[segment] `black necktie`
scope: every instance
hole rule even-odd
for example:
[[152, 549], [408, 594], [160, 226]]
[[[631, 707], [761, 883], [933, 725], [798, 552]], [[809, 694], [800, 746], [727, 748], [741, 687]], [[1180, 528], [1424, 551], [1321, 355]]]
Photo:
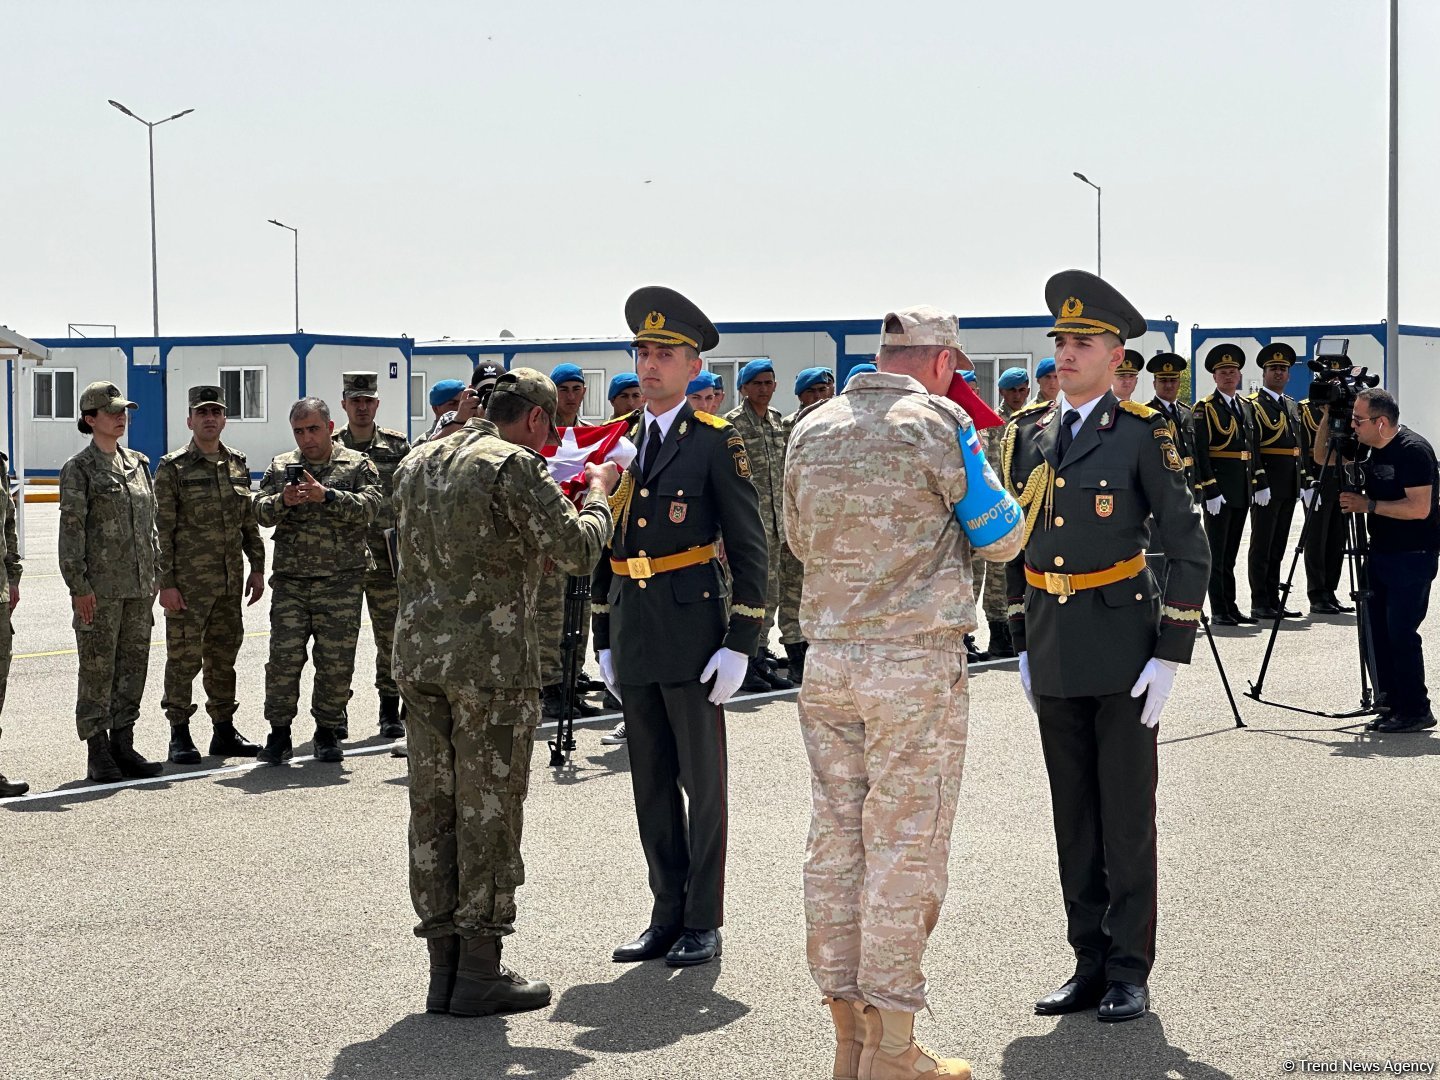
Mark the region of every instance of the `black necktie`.
[[1062, 462], [1074, 439], [1072, 432], [1073, 425], [1079, 420], [1079, 412], [1074, 409], [1069, 409], [1063, 414], [1059, 436], [1058, 447], [1059, 457]]
[[648, 479], [649, 475], [655, 464], [662, 439], [658, 420], [652, 420], [645, 442], [644, 455], [642, 461], [642, 475]]

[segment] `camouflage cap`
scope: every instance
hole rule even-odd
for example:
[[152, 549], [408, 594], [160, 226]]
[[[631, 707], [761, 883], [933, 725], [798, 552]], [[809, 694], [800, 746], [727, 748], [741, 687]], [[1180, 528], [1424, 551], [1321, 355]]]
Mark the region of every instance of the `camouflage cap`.
[[82, 413], [94, 410], [102, 410], [114, 413], [118, 413], [127, 409], [134, 409], [138, 407], [135, 402], [127, 400], [116, 385], [107, 381], [98, 381], [90, 384], [82, 391], [79, 408]]
[[359, 398], [378, 398], [378, 373], [363, 371], [351, 371], [342, 373], [344, 399]]
[[963, 351], [963, 346], [958, 337], [958, 321], [955, 315], [927, 305], [918, 305], [887, 314], [882, 321], [881, 345], [898, 347], [919, 346], [935, 346]]
[[223, 391], [221, 387], [213, 385], [201, 385], [188, 388], [188, 406], [190, 410], [207, 405], [217, 405], [228, 410]]
[[532, 368], [520, 367], [509, 370], [498, 378], [493, 391], [495, 395], [506, 393], [515, 395], [544, 410], [549, 417], [551, 437], [558, 442], [560, 437], [554, 421], [558, 407], [558, 397], [555, 385], [551, 379], [542, 372]]

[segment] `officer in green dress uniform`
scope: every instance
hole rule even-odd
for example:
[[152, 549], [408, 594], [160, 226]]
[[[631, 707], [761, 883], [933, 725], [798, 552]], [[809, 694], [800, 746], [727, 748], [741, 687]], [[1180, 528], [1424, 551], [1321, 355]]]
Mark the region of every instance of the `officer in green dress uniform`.
[[[689, 300], [667, 287], [645, 287], [632, 294], [625, 307], [646, 407], [632, 414], [629, 434], [640, 450], [613, 497], [615, 530], [612, 549], [601, 558], [593, 580], [593, 631], [602, 677], [623, 705], [637, 818], [654, 900], [650, 927], [612, 954], [617, 963], [664, 957], [672, 967], [704, 963], [720, 955], [727, 817], [727, 771], [724, 702], [738, 690], [757, 646], [765, 609], [768, 568], [767, 544], [744, 442], [729, 422], [688, 406], [685, 389], [701, 368], [700, 352], [715, 348], [719, 336], [710, 320]], [[722, 533], [733, 587], [728, 590], [716, 543]]]
[[[1046, 301], [1054, 315], [1059, 398], [1021, 410], [1007, 428], [1002, 462], [1005, 481], [1027, 514], [1024, 558], [1008, 567], [1011, 636], [1020, 655], [1021, 683], [1036, 709], [1050, 788], [1069, 941], [1077, 959], [1074, 976], [1035, 1004], [1038, 1014], [1055, 1014], [1096, 1007], [1101, 1020], [1120, 1021], [1142, 1016], [1148, 1007], [1147, 983], [1154, 956], [1157, 895], [1155, 809], [1157, 724], [1178, 664], [1190, 661], [1209, 566], [1205, 538], [1184, 477], [1184, 466], [1163, 416], [1145, 406], [1117, 400], [1108, 387], [1124, 352], [1123, 341], [1145, 333], [1145, 320], [1118, 291], [1095, 275], [1072, 269], [1049, 279]], [[1163, 594], [1145, 561], [1152, 530], [1169, 563]]]
[[1163, 414], [1181, 458], [1192, 494], [1198, 500], [1199, 496], [1196, 478], [1193, 448], [1194, 442], [1194, 428], [1193, 409], [1179, 398], [1181, 374], [1189, 366], [1184, 358], [1172, 352], [1161, 352], [1146, 363], [1146, 370], [1151, 374], [1155, 394], [1147, 406]]
[[[1253, 617], [1270, 621], [1281, 616], [1280, 580], [1294, 512], [1304, 478], [1308, 473], [1308, 444], [1304, 442], [1305, 431], [1296, 400], [1284, 393], [1296, 355], [1294, 348], [1282, 343], [1267, 346], [1261, 351], [1262, 385], [1249, 395], [1256, 417], [1259, 454], [1271, 493], [1268, 505], [1254, 505], [1250, 512], [1250, 542], [1248, 568]], [[1285, 608], [1283, 617], [1300, 617], [1301, 611]]]
[[[1302, 459], [1307, 469], [1306, 484], [1301, 496], [1309, 509], [1310, 518], [1306, 526], [1304, 559], [1311, 615], [1335, 615], [1355, 612], [1355, 607], [1341, 600], [1336, 592], [1341, 581], [1346, 529], [1339, 505], [1340, 477], [1337, 467], [1324, 468], [1305, 455]], [[1310, 402], [1308, 398], [1299, 403], [1300, 416], [1305, 432], [1303, 445], [1313, 446], [1317, 429], [1322, 420], [1323, 408]]]
[[1120, 364], [1115, 371], [1111, 381], [1111, 390], [1119, 402], [1124, 402], [1132, 399], [1144, 361], [1143, 355], [1136, 350], [1126, 349]]
[[1237, 604], [1234, 570], [1250, 505], [1265, 506], [1271, 501], [1263, 462], [1260, 457], [1253, 403], [1239, 394], [1240, 372], [1247, 358], [1238, 345], [1223, 342], [1208, 351], [1204, 363], [1216, 381], [1216, 391], [1197, 404], [1194, 424], [1196, 472], [1205, 511], [1205, 529], [1211, 552], [1209, 593], [1212, 623], [1229, 626], [1254, 623], [1258, 620], [1241, 612]]

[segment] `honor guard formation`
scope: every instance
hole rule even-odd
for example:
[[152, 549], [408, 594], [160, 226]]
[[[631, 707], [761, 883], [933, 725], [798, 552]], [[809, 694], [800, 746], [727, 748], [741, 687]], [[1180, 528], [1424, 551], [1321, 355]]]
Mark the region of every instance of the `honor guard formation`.
[[[202, 754], [280, 765], [294, 756], [303, 666], [313, 661], [314, 758], [338, 763], [354, 726], [395, 741], [409, 769], [409, 891], [430, 963], [426, 1010], [469, 1017], [547, 1006], [552, 989], [505, 966], [501, 944], [517, 929], [524, 802], [541, 721], [599, 714], [582, 696], [595, 692], [624, 719], [600, 741], [625, 747], [640, 845], [631, 878], [652, 896], [646, 925], [611, 928], [616, 964], [706, 965], [724, 954], [730, 797], [726, 704], [739, 692], [798, 691], [799, 724], [810, 768], [811, 822], [802, 868], [807, 962], [834, 1028], [833, 1080], [969, 1078], [970, 1065], [915, 1042], [914, 1015], [929, 1005], [923, 958], [947, 894], [950, 848], [969, 742], [971, 664], [981, 658], [1018, 659], [1018, 687], [1034, 711], [1049, 789], [1067, 945], [1033, 1011], [1125, 1022], [1147, 1013], [1157, 931], [1157, 742], [1163, 708], [1205, 617], [1220, 627], [1301, 617], [1287, 602], [1286, 555], [1298, 501], [1311, 521], [1304, 563], [1311, 614], [1352, 613], [1338, 595], [1347, 525], [1361, 512], [1372, 520], [1374, 628], [1389, 705], [1378, 731], [1433, 727], [1418, 636], [1440, 545], [1433, 454], [1383, 390], [1363, 390], [1354, 401], [1354, 445], [1330, 416], [1337, 399], [1298, 402], [1285, 394], [1296, 350], [1215, 343], [1202, 358], [1216, 388], [1191, 406], [1180, 390], [1193, 369], [1183, 355], [1136, 351], [1147, 321], [1117, 288], [1094, 274], [1069, 269], [1045, 283], [1054, 356], [998, 372], [996, 415], [955, 403], [975, 377], [953, 314], [922, 304], [884, 315], [876, 357], [846, 373], [809, 366], [782, 388], [770, 359], [738, 364], [733, 408], [706, 361], [721, 337], [701, 307], [669, 287], [641, 287], [623, 305], [635, 366], [604, 385], [616, 453], [587, 459], [562, 492], [544, 454], [602, 434], [582, 420], [588, 373], [570, 362], [545, 372], [489, 362], [430, 388], [428, 429], [417, 441], [378, 425], [378, 374], [344, 372], [339, 431], [326, 399], [304, 396], [288, 410], [295, 445], [272, 458], [255, 493], [245, 456], [224, 443], [227, 401], [219, 385], [188, 389], [189, 441], [154, 464], [121, 444], [133, 403], [108, 381], [83, 389], [78, 425], [88, 442], [60, 471], [59, 566], [72, 601], [79, 668], [74, 717], [92, 782], [155, 778], [164, 768], [136, 751], [156, 597], [164, 614], [166, 659], [162, 700], [172, 764], [196, 765]], [[242, 611], [267, 589], [264, 529], [274, 530], [263, 744], [237, 730], [236, 661], [243, 642]], [[376, 646], [374, 701], [351, 686], [363, 610]], [[3, 568], [14, 611], [21, 581], [13, 500], [5, 500]], [[1368, 450], [1372, 487], [1341, 483], [1358, 445]], [[1248, 612], [1237, 601], [1236, 567], [1248, 523]], [[196, 742], [196, 675], [212, 730]], [[788, 1062], [784, 1075], [821, 1075], [822, 1063]], [[1148, 405], [1132, 400], [1142, 371], [1154, 381]], [[12, 650], [4, 621], [0, 705]], [[0, 777], [0, 797], [24, 795], [26, 784]], [[1261, 381], [1247, 395], [1240, 386], [1252, 361]], [[985, 621], [988, 653], [971, 636]], [[601, 679], [583, 674], [590, 651]]]

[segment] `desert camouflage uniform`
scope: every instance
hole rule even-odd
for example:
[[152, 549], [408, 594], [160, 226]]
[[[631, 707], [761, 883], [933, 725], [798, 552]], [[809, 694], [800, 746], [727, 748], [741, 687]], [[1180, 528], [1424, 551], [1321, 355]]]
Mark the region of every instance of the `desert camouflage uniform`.
[[0, 480], [5, 481], [6, 487], [0, 512], [3, 516], [3, 530], [0, 535], [3, 548], [0, 552], [0, 596], [6, 607], [0, 615], [0, 711], [3, 711], [12, 656], [12, 644], [13, 636], [8, 604], [10, 589], [18, 587], [23, 568], [18, 549], [18, 536], [16, 522], [16, 506], [8, 486], [8, 459], [0, 452]]
[[[288, 727], [296, 716], [302, 672], [310, 639], [314, 639], [315, 671], [311, 710], [318, 726], [337, 727], [344, 725], [351, 687], [365, 575], [373, 566], [366, 534], [382, 499], [375, 465], [361, 454], [333, 444], [329, 461], [319, 466], [306, 461], [297, 449], [273, 458], [254, 500], [256, 521], [263, 527], [274, 526], [274, 570], [272, 579], [270, 656], [266, 666], [265, 718], [274, 727]], [[286, 464], [301, 463], [315, 480], [336, 494], [332, 502], [285, 507], [282, 500]]]
[[[952, 511], [968, 487], [956, 431], [970, 422], [958, 405], [930, 395], [909, 375], [876, 373], [855, 376], [842, 396], [800, 420], [791, 439], [784, 488], [787, 535], [807, 574], [800, 621], [810, 644], [799, 709], [812, 777], [812, 817], [804, 876], [808, 958], [815, 983], [831, 998], [866, 1001], [882, 1009], [916, 1012], [926, 1005], [926, 983], [920, 962], [946, 893], [949, 847], [967, 740], [968, 694], [963, 635], [976, 626], [970, 575], [971, 546]], [[983, 551], [990, 559], [1008, 559], [1020, 549], [1019, 526]]]
[[[1004, 622], [1007, 618], [1005, 566], [993, 563], [986, 569], [986, 561], [977, 553], [972, 553], [972, 581], [977, 584], [984, 582], [981, 594], [981, 609], [988, 622]], [[1001, 459], [1005, 428], [1001, 426], [984, 430], [980, 433], [984, 455], [997, 477], [1003, 473]], [[1001, 418], [1008, 421], [1013, 413], [1003, 401], [996, 411]]]
[[[766, 534], [769, 568], [767, 578], [765, 619], [761, 629], [760, 646], [767, 647], [770, 628], [774, 625], [780, 602], [782, 571], [782, 552], [786, 551], [783, 505], [783, 479], [787, 433], [778, 410], [769, 408], [764, 419], [758, 417], [748, 403], [743, 403], [724, 416], [742, 436], [750, 463], [751, 479], [757, 491], [762, 522]], [[804, 640], [802, 633], [796, 640]]]
[[380, 696], [398, 696], [398, 691], [391, 670], [394, 631], [398, 602], [395, 578], [389, 559], [385, 530], [395, 528], [395, 512], [393, 502], [393, 477], [401, 461], [411, 451], [411, 445], [402, 432], [377, 426], [370, 442], [362, 444], [357, 442], [347, 426], [331, 436], [334, 443], [364, 454], [376, 467], [380, 479], [381, 502], [368, 531], [368, 543], [375, 566], [364, 577], [364, 593], [370, 616], [372, 635], [376, 649], [376, 690]]
[[194, 442], [161, 458], [155, 477], [159, 544], [158, 587], [179, 589], [186, 609], [164, 612], [167, 650], [162, 707], [171, 726], [187, 724], [198, 708], [192, 701], [194, 678], [203, 672], [207, 712], [214, 723], [231, 722], [237, 710], [235, 664], [243, 639], [242, 600], [246, 576], [244, 560], [249, 562], [250, 572], [264, 574], [265, 550], [253, 513], [249, 472], [245, 455], [222, 444], [216, 455], [204, 455]]
[[73, 615], [79, 665], [76, 714], [79, 739], [134, 725], [139, 716], [148, 667], [158, 553], [155, 498], [146, 455], [120, 446], [113, 457], [102, 453], [92, 442], [66, 462], [60, 473], [59, 564], [70, 596], [96, 595], [95, 615], [89, 626]]
[[[778, 622], [781, 645], [800, 644], [806, 639], [799, 623], [799, 612], [803, 590], [804, 566], [795, 556], [788, 544], [782, 543], [780, 554], [780, 574], [778, 600]], [[803, 409], [782, 418], [781, 426], [786, 449], [795, 424]], [[784, 461], [782, 456], [781, 472], [783, 477]], [[781, 517], [783, 524], [783, 507]]]
[[458, 432], [415, 449], [396, 473], [395, 498], [399, 524], [399, 618], [396, 631], [395, 672], [409, 715], [411, 897], [418, 917], [417, 936], [499, 936], [514, 932], [515, 891], [525, 878], [520, 843], [535, 727], [540, 722], [538, 636], [533, 614], [547, 559], [568, 575], [588, 573], [611, 534], [611, 514], [603, 497], [589, 497], [579, 513], [551, 479], [541, 456], [503, 440], [492, 423], [475, 417]]

